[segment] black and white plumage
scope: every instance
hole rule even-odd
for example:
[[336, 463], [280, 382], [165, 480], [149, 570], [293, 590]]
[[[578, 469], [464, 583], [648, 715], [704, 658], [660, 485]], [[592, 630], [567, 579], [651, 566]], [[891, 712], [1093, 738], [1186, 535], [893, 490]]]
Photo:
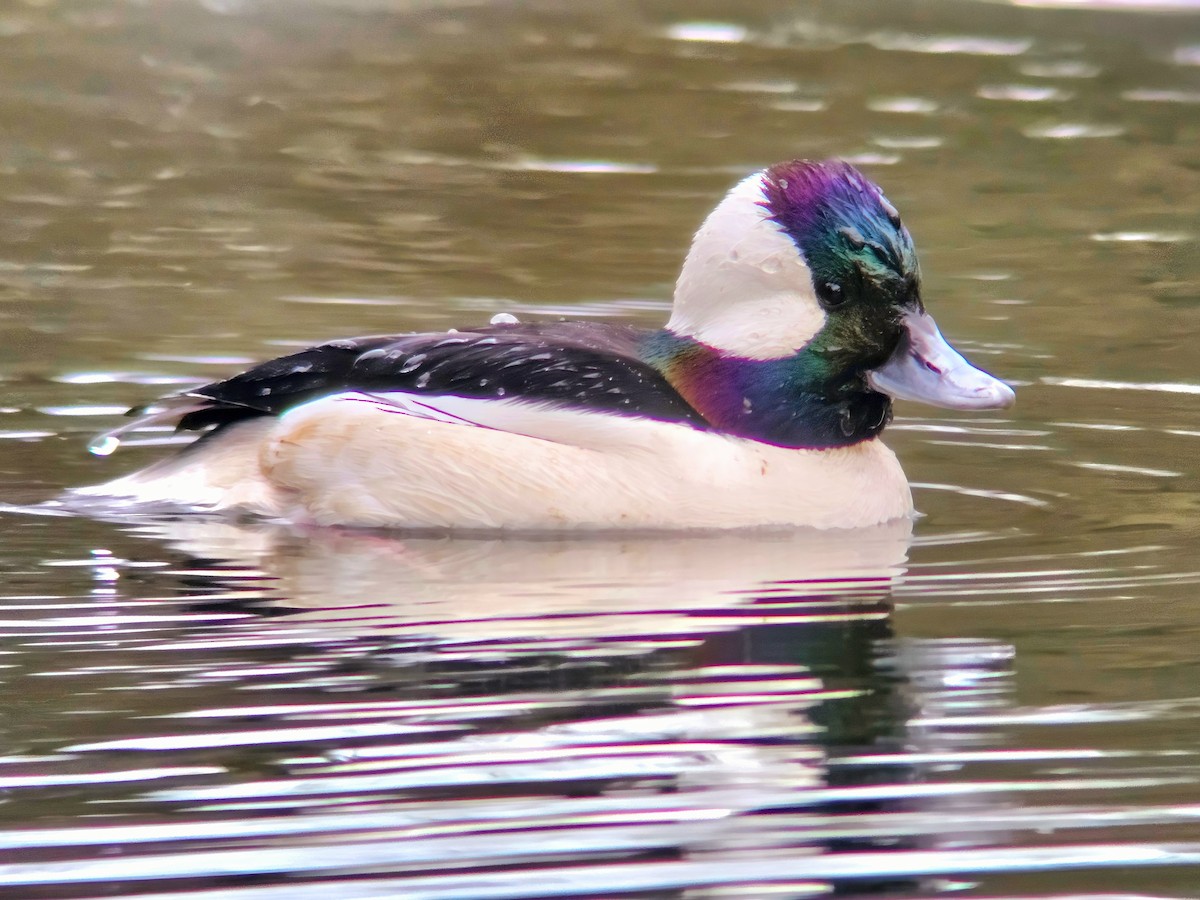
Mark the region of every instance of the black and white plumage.
[[466, 331], [366, 337], [332, 341], [260, 364], [229, 379], [185, 392], [184, 397], [204, 404], [180, 417], [179, 427], [185, 431], [224, 425], [261, 415], [278, 416], [297, 405], [327, 395], [346, 392], [451, 395], [481, 399], [512, 399], [683, 423], [702, 428], [707, 424], [658, 371], [638, 358], [647, 332], [627, 326], [565, 322], [540, 324], [496, 324]]

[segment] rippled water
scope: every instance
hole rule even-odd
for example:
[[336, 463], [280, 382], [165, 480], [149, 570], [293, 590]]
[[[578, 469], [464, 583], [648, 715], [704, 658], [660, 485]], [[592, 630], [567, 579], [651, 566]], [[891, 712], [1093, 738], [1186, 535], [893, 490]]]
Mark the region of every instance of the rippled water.
[[1183, 0], [544, 3], [29, 1], [0, 9], [0, 502], [23, 505], [145, 462], [161, 447], [90, 459], [83, 446], [129, 405], [317, 339], [479, 322], [498, 312], [660, 322], [690, 231], [743, 172], [792, 156], [852, 158], [881, 182], [916, 234], [930, 309], [967, 354], [1020, 385], [1016, 409], [968, 418], [905, 406], [890, 433], [926, 514], [915, 526], [844, 535], [475, 539], [259, 528], [192, 521], [119, 523], [13, 513], [1, 517], [0, 895], [8, 897], [443, 898], [935, 897], [1200, 897], [1200, 666], [1197, 313], [1200, 302], [1200, 8]]

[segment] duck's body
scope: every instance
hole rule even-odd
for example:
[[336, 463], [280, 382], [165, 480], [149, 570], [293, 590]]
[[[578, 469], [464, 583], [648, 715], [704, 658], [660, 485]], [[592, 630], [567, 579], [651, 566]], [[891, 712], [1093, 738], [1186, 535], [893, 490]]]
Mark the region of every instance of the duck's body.
[[962, 408], [983, 408], [1011, 403], [1011, 390], [968, 364], [943, 342], [922, 308], [912, 242], [878, 189], [846, 164], [796, 161], [750, 177], [733, 190], [699, 230], [677, 286], [674, 314], [664, 330], [578, 323], [535, 325], [501, 322], [470, 331], [339, 340], [263, 364], [233, 378], [169, 398], [146, 421], [175, 421], [180, 429], [211, 431], [184, 452], [125, 478], [75, 492], [75, 496], [329, 524], [419, 528], [638, 529], [872, 525], [912, 514], [911, 494], [898, 461], [877, 438], [891, 416], [891, 396], [904, 396]]
[[795, 450], [732, 437], [680, 423], [524, 405], [518, 402], [341, 393], [296, 406], [281, 416], [254, 418], [227, 428], [198, 447], [125, 478], [83, 491], [157, 506], [250, 513], [297, 522], [381, 527], [547, 530], [732, 528], [806, 525], [825, 528], [870, 525], [908, 515], [913, 510], [907, 481], [893, 453], [878, 438], [831, 450]]

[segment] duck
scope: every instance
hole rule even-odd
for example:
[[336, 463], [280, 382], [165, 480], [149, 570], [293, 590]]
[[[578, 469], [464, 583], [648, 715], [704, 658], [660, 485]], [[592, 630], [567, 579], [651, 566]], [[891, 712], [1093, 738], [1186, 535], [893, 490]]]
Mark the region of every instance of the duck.
[[968, 361], [944, 339], [923, 303], [920, 268], [911, 235], [879, 186], [846, 161], [796, 159], [775, 164], [744, 178], [728, 192], [697, 230], [676, 281], [670, 318], [657, 330], [613, 322], [522, 322], [505, 313], [476, 328], [331, 340], [129, 412], [138, 418], [95, 439], [92, 452], [109, 455], [128, 432], [156, 424], [199, 436], [180, 451], [131, 474], [67, 493], [73, 503], [282, 521], [297, 525], [459, 531], [702, 530], [752, 528], [860, 529], [915, 516], [911, 489], [895, 454], [880, 440], [898, 399], [956, 410], [1006, 409], [1015, 398], [1012, 387]]

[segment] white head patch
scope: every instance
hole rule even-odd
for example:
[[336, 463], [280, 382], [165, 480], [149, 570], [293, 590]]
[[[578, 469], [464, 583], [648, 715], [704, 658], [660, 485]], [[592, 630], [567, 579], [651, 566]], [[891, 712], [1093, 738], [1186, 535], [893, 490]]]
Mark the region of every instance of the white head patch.
[[782, 231], [762, 205], [764, 173], [758, 172], [737, 184], [705, 220], [695, 236], [676, 285], [673, 312], [667, 327], [677, 334], [690, 336], [728, 354], [753, 359], [771, 359], [793, 355], [821, 330], [826, 318], [813, 289], [811, 272], [792, 239]]

